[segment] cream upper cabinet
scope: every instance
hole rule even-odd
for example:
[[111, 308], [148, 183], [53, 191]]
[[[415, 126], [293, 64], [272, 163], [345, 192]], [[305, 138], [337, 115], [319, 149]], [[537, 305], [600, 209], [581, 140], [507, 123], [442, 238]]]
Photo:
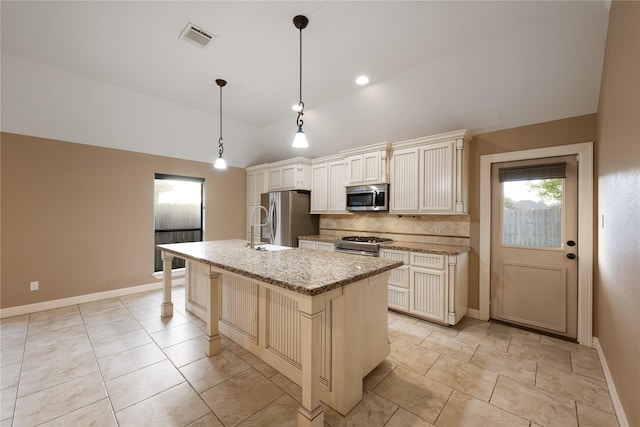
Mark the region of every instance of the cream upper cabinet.
[[394, 213], [415, 213], [419, 211], [419, 163], [420, 149], [416, 147], [401, 149], [394, 149], [391, 156], [391, 162], [390, 169], [392, 188], [390, 192], [389, 199], [390, 211]]
[[400, 142], [393, 144], [390, 169], [391, 176], [390, 213], [415, 214], [459, 214], [468, 212], [468, 144], [471, 134], [463, 130]]
[[388, 162], [390, 146], [387, 142], [354, 149], [342, 151], [339, 153], [345, 157], [345, 186], [351, 186], [382, 183], [388, 183]]
[[312, 180], [311, 197], [311, 213], [342, 213], [346, 212], [345, 197], [345, 163], [341, 156], [331, 156], [312, 160], [311, 171]]
[[419, 183], [421, 184], [419, 202], [419, 212], [451, 213], [455, 212], [455, 194], [456, 166], [454, 162], [456, 140], [451, 140], [442, 142], [432, 143], [420, 148], [420, 154]]
[[[251, 214], [256, 206], [260, 205], [261, 201], [260, 200], [261, 194], [269, 191], [268, 184], [268, 164], [262, 164], [246, 168], [246, 190], [247, 194], [246, 227], [246, 236], [247, 240], [250, 240], [250, 234]], [[260, 228], [256, 227], [255, 233], [254, 237], [256, 241], [260, 241]], [[258, 221], [258, 214], [256, 211], [255, 216]]]
[[260, 164], [262, 165], [253, 166], [246, 169], [247, 189], [247, 204], [259, 204], [261, 194], [269, 191], [268, 178], [268, 164]]
[[269, 191], [276, 191], [298, 189], [311, 190], [311, 163], [309, 159], [299, 157], [278, 162], [268, 164], [268, 182]]
[[311, 168], [312, 182], [310, 209], [310, 213], [324, 213], [328, 211], [328, 164], [312, 164]]

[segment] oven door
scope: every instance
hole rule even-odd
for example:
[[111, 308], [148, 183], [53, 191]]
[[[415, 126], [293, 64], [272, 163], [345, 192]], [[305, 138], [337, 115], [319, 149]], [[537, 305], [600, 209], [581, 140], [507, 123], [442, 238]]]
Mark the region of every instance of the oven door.
[[364, 250], [349, 249], [336, 247], [334, 250], [335, 252], [346, 253], [350, 254], [367, 256], [374, 257], [378, 257], [377, 253]]

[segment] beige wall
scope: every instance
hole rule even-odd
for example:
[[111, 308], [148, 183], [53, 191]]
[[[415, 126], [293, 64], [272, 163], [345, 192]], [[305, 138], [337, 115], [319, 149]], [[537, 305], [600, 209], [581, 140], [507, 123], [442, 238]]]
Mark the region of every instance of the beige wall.
[[562, 145], [592, 141], [596, 146], [596, 114], [582, 116], [548, 122], [476, 135], [470, 143], [470, 185], [469, 212], [471, 219], [471, 245], [469, 279], [469, 308], [479, 309], [479, 220], [480, 202], [479, 198], [480, 186], [480, 157], [483, 155]]
[[630, 426], [640, 426], [640, 308], [640, 204], [640, 2], [630, 2], [614, 1], [611, 5], [598, 113], [598, 144], [595, 151], [597, 162], [597, 176], [599, 185], [598, 210], [599, 225], [598, 236], [598, 258], [595, 279], [596, 312], [594, 329], [604, 353], [623, 408]]
[[[12, 134], [2, 133], [1, 138], [1, 269], [0, 306], [4, 308], [157, 282], [153, 277], [154, 215], [154, 173], [162, 173], [205, 178], [205, 239], [245, 238], [245, 169], [232, 168], [218, 172], [209, 164]], [[40, 291], [30, 292], [29, 281], [40, 281]]]

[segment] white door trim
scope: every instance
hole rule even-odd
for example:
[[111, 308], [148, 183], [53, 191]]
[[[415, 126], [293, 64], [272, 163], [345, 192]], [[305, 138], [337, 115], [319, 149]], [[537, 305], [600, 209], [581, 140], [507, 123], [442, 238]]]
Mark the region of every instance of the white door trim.
[[480, 227], [479, 250], [479, 319], [488, 320], [490, 316], [490, 267], [491, 181], [491, 167], [493, 163], [569, 155], [578, 155], [578, 258], [579, 262], [578, 273], [578, 324], [577, 339], [580, 344], [592, 347], [593, 331], [592, 323], [593, 315], [593, 142], [586, 142], [567, 145], [486, 155], [480, 157]]

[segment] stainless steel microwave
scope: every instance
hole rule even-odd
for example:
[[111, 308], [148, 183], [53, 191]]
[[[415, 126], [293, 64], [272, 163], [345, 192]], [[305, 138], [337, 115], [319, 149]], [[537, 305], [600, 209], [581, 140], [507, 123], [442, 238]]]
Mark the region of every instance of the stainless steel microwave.
[[388, 198], [389, 188], [388, 184], [377, 184], [375, 185], [369, 185], [346, 187], [346, 205], [348, 211], [388, 211]]

